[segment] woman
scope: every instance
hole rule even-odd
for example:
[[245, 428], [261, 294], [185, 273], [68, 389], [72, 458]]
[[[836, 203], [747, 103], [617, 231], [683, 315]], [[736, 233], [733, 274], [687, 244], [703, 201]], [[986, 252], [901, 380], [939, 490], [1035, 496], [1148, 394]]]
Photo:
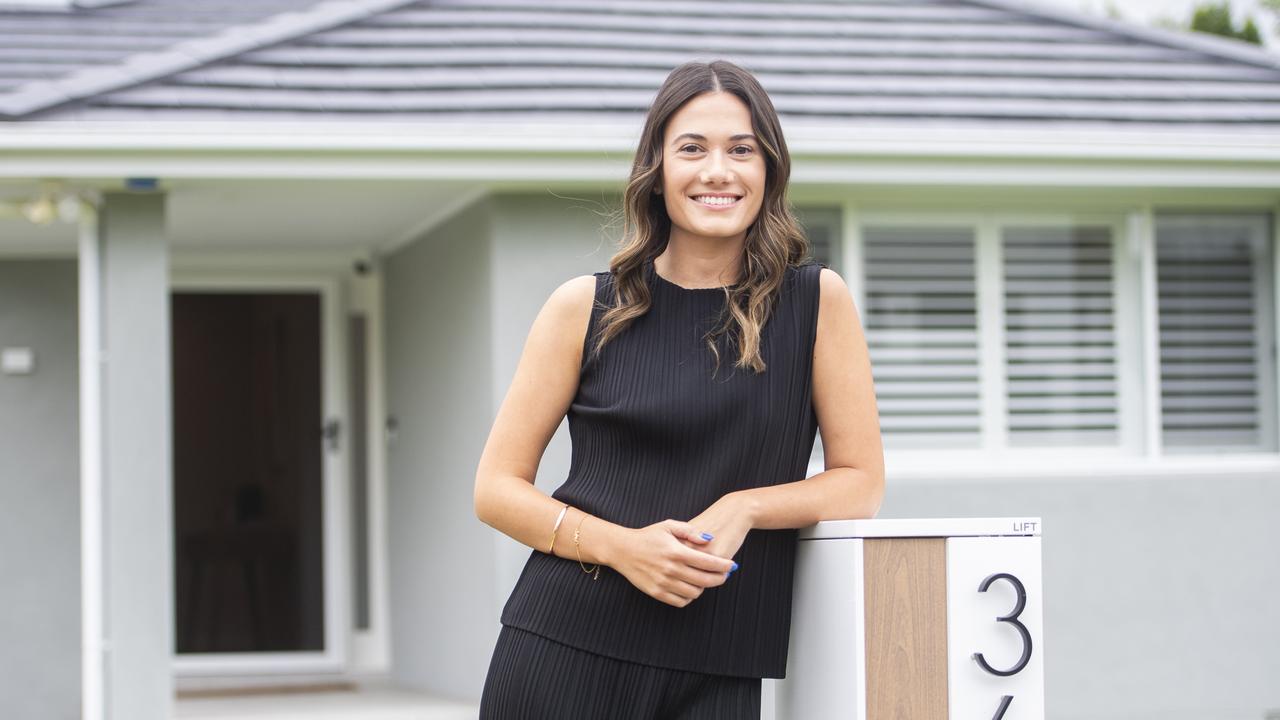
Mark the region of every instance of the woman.
[[[882, 450], [868, 357], [850, 292], [837, 273], [806, 260], [809, 246], [786, 202], [790, 161], [773, 105], [754, 77], [731, 62], [682, 64], [668, 76], [649, 111], [624, 199], [626, 238], [607, 271], [572, 279], [555, 290], [535, 319], [508, 394], [500, 408], [477, 470], [474, 505], [479, 519], [534, 549], [505, 607], [481, 702], [480, 718], [759, 718], [761, 678], [785, 675], [796, 530], [823, 520], [875, 516], [883, 493]], [[567, 412], [573, 447], [569, 478], [549, 497], [532, 485], [542, 452]], [[804, 479], [818, 425], [824, 441], [826, 471]]]

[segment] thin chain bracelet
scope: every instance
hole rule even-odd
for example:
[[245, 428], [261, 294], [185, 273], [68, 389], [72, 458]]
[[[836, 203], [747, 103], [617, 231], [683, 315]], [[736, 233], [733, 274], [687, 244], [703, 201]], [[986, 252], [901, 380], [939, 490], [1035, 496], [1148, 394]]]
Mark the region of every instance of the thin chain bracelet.
[[579, 540], [580, 538], [581, 526], [588, 514], [584, 512], [582, 517], [574, 534], [573, 540], [578, 559], [579, 564], [585, 573], [591, 574], [594, 569], [594, 575], [593, 580], [598, 580], [599, 574], [599, 563], [595, 563], [594, 568], [587, 568], [583, 563], [581, 558]]

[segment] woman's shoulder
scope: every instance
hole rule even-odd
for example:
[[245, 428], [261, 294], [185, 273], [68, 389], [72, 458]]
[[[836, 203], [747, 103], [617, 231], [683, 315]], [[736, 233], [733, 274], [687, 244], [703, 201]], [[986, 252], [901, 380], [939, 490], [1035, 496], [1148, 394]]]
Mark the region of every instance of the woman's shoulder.
[[784, 286], [799, 289], [802, 293], [806, 290], [815, 291], [819, 282], [820, 274], [827, 266], [823, 263], [813, 260], [807, 260], [787, 265], [784, 274]]
[[573, 277], [563, 282], [551, 292], [530, 332], [530, 342], [545, 342], [567, 355], [573, 355], [580, 358], [582, 343], [589, 326], [595, 296], [596, 280], [595, 273]]
[[578, 304], [573, 301], [594, 296], [595, 289], [597, 284], [597, 278], [608, 273], [581, 274], [565, 281], [552, 292], [552, 298], [571, 304]]
[[851, 301], [851, 290], [840, 274], [823, 263], [815, 260], [808, 260], [788, 267], [789, 281], [788, 286], [794, 289], [796, 301], [800, 302], [814, 315], [824, 314], [831, 315], [830, 311], [823, 313], [822, 309]]
[[561, 283], [551, 294], [546, 302], [546, 306], [556, 320], [563, 327], [570, 328], [585, 325], [585, 321], [589, 316], [595, 296], [598, 273], [576, 276]]
[[814, 262], [810, 269], [819, 285], [821, 296], [828, 296], [832, 293], [839, 292], [849, 293], [850, 289], [840, 274], [823, 263]]

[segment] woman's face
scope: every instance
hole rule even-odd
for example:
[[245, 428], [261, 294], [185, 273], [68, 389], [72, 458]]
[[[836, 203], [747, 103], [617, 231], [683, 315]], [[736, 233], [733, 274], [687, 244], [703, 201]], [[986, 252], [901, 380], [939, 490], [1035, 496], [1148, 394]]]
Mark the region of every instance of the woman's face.
[[[664, 135], [662, 170], [662, 192], [671, 222], [673, 240], [677, 234], [698, 238], [742, 241], [761, 209], [766, 181], [766, 166], [759, 143], [755, 139], [749, 110], [743, 101], [731, 92], [707, 92], [692, 98], [669, 118]], [[707, 202], [708, 196], [723, 198]]]

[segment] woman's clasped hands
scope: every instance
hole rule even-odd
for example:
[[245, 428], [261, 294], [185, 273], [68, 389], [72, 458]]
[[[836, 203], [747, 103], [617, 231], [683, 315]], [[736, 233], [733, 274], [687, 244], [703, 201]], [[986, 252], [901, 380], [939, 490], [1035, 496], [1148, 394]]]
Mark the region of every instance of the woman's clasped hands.
[[670, 519], [629, 531], [627, 540], [617, 553], [612, 564], [613, 568], [640, 590], [660, 601], [676, 607], [684, 607], [700, 596], [706, 588], [719, 586], [729, 580], [737, 565], [731, 559], [741, 546], [751, 524], [741, 509], [726, 496], [688, 522]]

